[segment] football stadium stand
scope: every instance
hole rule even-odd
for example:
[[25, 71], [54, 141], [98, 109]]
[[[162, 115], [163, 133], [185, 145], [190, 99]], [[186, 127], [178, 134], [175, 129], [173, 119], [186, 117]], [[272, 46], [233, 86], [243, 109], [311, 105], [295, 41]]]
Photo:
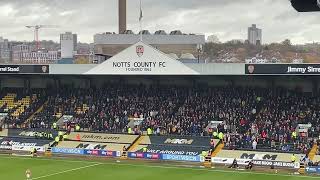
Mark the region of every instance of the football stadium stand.
[[[67, 154], [137, 159], [139, 158], [197, 162], [204, 162], [204, 166], [209, 167], [220, 163], [231, 164], [235, 158], [242, 164], [246, 164], [251, 160], [257, 165], [264, 165], [294, 169], [300, 168], [299, 161], [315, 164], [320, 160], [319, 149], [316, 142], [320, 134], [319, 111], [320, 97], [317, 90], [312, 92], [290, 87], [262, 86], [256, 81], [249, 86], [226, 83], [201, 84], [200, 79], [186, 86], [178, 80], [166, 83], [162, 81], [153, 81], [152, 77], [144, 77], [131, 83], [129, 78], [124, 77], [108, 83], [92, 83], [89, 88], [76, 87], [64, 83], [57, 88], [2, 88], [0, 95], [0, 115], [3, 125], [0, 131], [0, 152], [29, 153], [34, 147], [39, 152], [62, 156]], [[292, 163], [293, 153], [295, 159]]]
[[[309, 136], [318, 137], [320, 129], [319, 120], [319, 95], [305, 94], [297, 90], [291, 90], [283, 88], [273, 89], [246, 87], [192, 87], [188, 88], [172, 86], [171, 87], [159, 85], [155, 86], [120, 84], [113, 84], [102, 88], [82, 89], [61, 88], [54, 93], [41, 93], [37, 89], [29, 91], [28, 96], [20, 90], [8, 90], [2, 93], [1, 110], [9, 114], [5, 119], [6, 127], [52, 128], [52, 124], [65, 115], [73, 116], [72, 122], [68, 122], [72, 127], [77, 124], [86, 131], [109, 133], [127, 133], [131, 119], [141, 119], [140, 123], [132, 126], [132, 134], [141, 134], [151, 127], [153, 135], [208, 136], [212, 136], [213, 132], [224, 132], [225, 149], [236, 149], [243, 150], [258, 149], [268, 151], [306, 153], [313, 147], [313, 142], [309, 142], [304, 133], [294, 134], [301, 124], [311, 124], [313, 128], [309, 128]], [[141, 144], [148, 145], [150, 149], [159, 149], [167, 137], [157, 137], [151, 137], [151, 144], [140, 142], [139, 148]], [[202, 140], [208, 144], [200, 146], [209, 146], [210, 138]], [[43, 107], [41, 111], [33, 115], [40, 107]], [[180, 147], [173, 146], [176, 151]], [[27, 121], [32, 114], [32, 120]], [[194, 151], [199, 153], [201, 148]], [[258, 143], [254, 148], [253, 143]], [[214, 121], [219, 124], [213, 125]]]

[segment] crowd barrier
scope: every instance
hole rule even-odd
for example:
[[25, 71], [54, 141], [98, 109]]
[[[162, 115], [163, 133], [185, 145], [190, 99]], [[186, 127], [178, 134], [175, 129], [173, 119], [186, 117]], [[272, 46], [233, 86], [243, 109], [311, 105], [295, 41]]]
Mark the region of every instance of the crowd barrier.
[[[128, 152], [126, 157], [133, 159], [141, 159], [164, 160], [180, 161], [191, 162], [204, 162], [205, 160], [203, 156], [192, 156], [184, 155], [164, 154], [152, 153], [132, 152]], [[52, 153], [66, 154], [89, 155], [96, 156], [117, 157], [121, 157], [121, 151], [93, 150], [82, 149], [68, 148], [59, 148], [55, 147], [51, 149]], [[276, 161], [266, 160], [262, 160], [240, 159], [236, 159], [239, 166], [240, 165], [247, 165], [251, 160], [255, 166], [266, 166], [270, 167], [272, 166], [276, 168], [280, 168], [299, 169], [300, 165], [297, 161], [296, 163], [288, 162]], [[235, 158], [231, 158], [211, 157], [211, 164], [218, 164], [231, 165]], [[320, 167], [309, 167], [305, 172], [316, 173], [320, 173]]]
[[[204, 158], [201, 156], [192, 156], [182, 155], [164, 154], [148, 153], [132, 152], [128, 152], [127, 156], [128, 158], [139, 159], [144, 159], [165, 160], [181, 161], [198, 162], [204, 162]], [[118, 151], [97, 150], [78, 149], [74, 148], [61, 148], [55, 147], [51, 149], [52, 153], [63, 154], [87, 155], [98, 156], [116, 157], [120, 157], [122, 152]]]
[[119, 157], [121, 156], [121, 152], [120, 151], [116, 151], [98, 150], [89, 150], [85, 149], [67, 148], [61, 148], [53, 147], [51, 150], [52, 153], [61, 154], [66, 154], [83, 155], [87, 155], [100, 156], [115, 157]]
[[[278, 168], [282, 168], [299, 169], [300, 167], [300, 163], [298, 162], [293, 163], [291, 162], [276, 161], [268, 160], [260, 160], [252, 159], [254, 160], [248, 159], [242, 159], [236, 158], [237, 164], [240, 165], [248, 165], [249, 162], [252, 161], [254, 165], [259, 166], [269, 166], [267, 167], [273, 166]], [[212, 163], [217, 164], [231, 165], [233, 163], [234, 159], [235, 158], [227, 158], [217, 157], [213, 157], [211, 160]]]

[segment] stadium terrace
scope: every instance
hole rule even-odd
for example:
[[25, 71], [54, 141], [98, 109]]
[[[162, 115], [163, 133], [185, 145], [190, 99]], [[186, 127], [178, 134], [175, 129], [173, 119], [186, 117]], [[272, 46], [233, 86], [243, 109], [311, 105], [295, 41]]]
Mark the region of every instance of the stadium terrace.
[[[1, 85], [0, 100], [0, 153], [19, 157], [32, 156], [35, 160], [44, 157], [54, 160], [58, 157], [66, 159], [75, 158], [82, 160], [89, 157], [103, 162], [76, 167], [61, 172], [95, 169], [104, 163], [112, 161], [118, 163], [126, 162], [137, 163], [157, 163], [161, 166], [165, 162], [175, 165], [187, 164], [194, 167], [242, 169], [268, 173], [319, 174], [320, 116], [320, 82], [317, 77], [320, 68], [318, 64], [235, 64], [231, 65], [183, 64], [142, 42], [139, 42], [101, 64], [91, 66], [73, 65], [14, 65], [20, 72], [10, 73], [1, 73], [0, 78]], [[310, 74], [315, 76], [303, 76]], [[52, 173], [53, 177], [58, 174]]]

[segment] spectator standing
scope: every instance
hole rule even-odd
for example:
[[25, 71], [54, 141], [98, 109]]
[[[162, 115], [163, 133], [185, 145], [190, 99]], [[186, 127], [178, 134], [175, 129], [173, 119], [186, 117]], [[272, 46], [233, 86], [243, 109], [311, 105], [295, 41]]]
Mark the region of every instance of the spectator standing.
[[253, 151], [254, 150], [258, 149], [257, 148], [257, 141], [255, 139], [252, 144]]

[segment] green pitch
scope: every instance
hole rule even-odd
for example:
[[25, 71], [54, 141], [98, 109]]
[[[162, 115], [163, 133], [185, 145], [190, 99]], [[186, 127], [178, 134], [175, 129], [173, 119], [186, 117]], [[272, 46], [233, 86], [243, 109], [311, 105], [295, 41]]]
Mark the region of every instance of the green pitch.
[[31, 169], [33, 180], [41, 179], [42, 180], [172, 180], [202, 180], [206, 179], [225, 180], [290, 180], [314, 179], [319, 177], [294, 176], [282, 174], [268, 174], [240, 171], [226, 171], [211, 169], [180, 167], [169, 165], [156, 165], [137, 164], [125, 162], [108, 161], [104, 162], [84, 161], [80, 161], [65, 159], [54, 159], [32, 158], [13, 157], [5, 156], [0, 156], [0, 180], [25, 180], [25, 173], [26, 169]]

